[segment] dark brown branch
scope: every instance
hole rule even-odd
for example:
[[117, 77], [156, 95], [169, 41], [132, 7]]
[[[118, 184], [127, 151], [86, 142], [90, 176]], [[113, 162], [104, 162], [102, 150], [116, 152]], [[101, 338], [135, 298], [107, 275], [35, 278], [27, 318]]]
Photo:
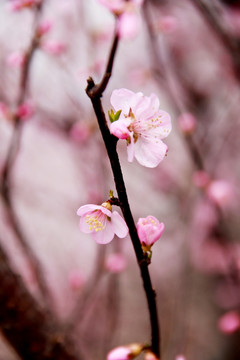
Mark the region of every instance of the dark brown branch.
[[116, 189], [117, 191], [121, 209], [125, 220], [128, 226], [131, 239], [137, 259], [140, 270], [147, 299], [150, 317], [152, 340], [152, 350], [158, 357], [160, 353], [159, 339], [160, 335], [159, 329], [157, 310], [155, 297], [155, 293], [152, 287], [151, 281], [148, 269], [148, 262], [143, 253], [129, 204], [118, 155], [116, 150], [117, 138], [111, 135], [106, 120], [105, 115], [103, 110], [99, 93], [96, 94], [91, 90], [98, 87], [94, 82], [92, 78], [88, 78], [88, 85], [86, 91], [91, 100], [98, 122], [100, 129], [107, 151], [113, 172]]
[[80, 360], [80, 358], [76, 353], [71, 342], [61, 330], [56, 321], [49, 313], [42, 310], [26, 289], [20, 277], [11, 270], [7, 256], [0, 246], [0, 325], [1, 331], [22, 359], [41, 360]]

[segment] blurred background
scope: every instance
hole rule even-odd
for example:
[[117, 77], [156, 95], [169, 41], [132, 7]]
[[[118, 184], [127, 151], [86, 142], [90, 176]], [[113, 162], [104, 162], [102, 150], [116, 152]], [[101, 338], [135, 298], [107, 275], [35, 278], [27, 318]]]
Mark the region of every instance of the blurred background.
[[[27, 288], [40, 304], [47, 307], [69, 331], [84, 359], [105, 359], [107, 354], [113, 347], [134, 342], [149, 342], [149, 321], [146, 301], [138, 268], [130, 239], [115, 238], [109, 245], [97, 245], [89, 235], [81, 233], [78, 227], [77, 209], [84, 204], [100, 204], [108, 199], [109, 189], [115, 189], [109, 162], [90, 101], [85, 92], [87, 77], [92, 76], [97, 83], [103, 75], [112, 41], [115, 23], [114, 15], [96, 0], [47, 0], [18, 7], [17, 0], [1, 0], [0, 5], [0, 172], [1, 176], [0, 229], [1, 246], [8, 255], [11, 266], [22, 278]], [[136, 162], [128, 163], [125, 142], [118, 141], [119, 155], [131, 208], [135, 219], [152, 215], [165, 224], [165, 232], [153, 248], [152, 262], [149, 269], [156, 292], [162, 338], [162, 359], [227, 360], [240, 360], [240, 298], [239, 189], [240, 167], [239, 161], [240, 111], [240, 9], [238, 1], [201, 0], [145, 0], [143, 7], [133, 8], [136, 24], [122, 35], [109, 84], [102, 99], [106, 115], [111, 106], [110, 97], [114, 89], [125, 88], [148, 95], [155, 92], [160, 100], [160, 107], [171, 114], [173, 129], [166, 141], [169, 151], [163, 162], [155, 169], [144, 168]], [[16, 360], [18, 356], [2, 336], [0, 351], [0, 360]]]

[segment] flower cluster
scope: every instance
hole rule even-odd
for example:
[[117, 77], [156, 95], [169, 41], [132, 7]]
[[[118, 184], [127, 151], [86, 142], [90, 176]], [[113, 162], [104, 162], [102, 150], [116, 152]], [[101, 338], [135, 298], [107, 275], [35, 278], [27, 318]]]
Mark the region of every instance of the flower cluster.
[[120, 113], [119, 119], [111, 123], [110, 128], [111, 133], [120, 139], [127, 139], [128, 162], [133, 162], [134, 156], [141, 165], [152, 168], [156, 167], [164, 158], [169, 148], [160, 140], [167, 137], [171, 130], [171, 119], [168, 113], [159, 109], [159, 100], [155, 94], [151, 94], [150, 97], [144, 96], [141, 92], [135, 93], [127, 89], [120, 89], [118, 90], [114, 90], [111, 97], [111, 103], [115, 111]]

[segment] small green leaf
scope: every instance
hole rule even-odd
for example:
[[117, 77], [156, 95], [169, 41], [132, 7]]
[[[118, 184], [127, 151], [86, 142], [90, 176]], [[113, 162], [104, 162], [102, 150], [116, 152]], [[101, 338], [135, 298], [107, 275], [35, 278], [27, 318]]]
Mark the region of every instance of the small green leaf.
[[108, 110], [109, 119], [112, 124], [113, 122], [118, 120], [120, 116], [122, 110], [118, 110], [115, 114], [112, 108], [109, 112]]

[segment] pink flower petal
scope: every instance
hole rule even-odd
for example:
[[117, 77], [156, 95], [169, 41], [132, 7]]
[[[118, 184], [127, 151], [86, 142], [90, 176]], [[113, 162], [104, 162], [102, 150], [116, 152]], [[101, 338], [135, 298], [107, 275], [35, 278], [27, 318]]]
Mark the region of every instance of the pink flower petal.
[[123, 238], [127, 236], [128, 232], [129, 231], [124, 219], [120, 216], [118, 212], [114, 211], [112, 214], [111, 221], [113, 228], [114, 232], [119, 238]]
[[99, 244], [106, 244], [112, 241], [114, 236], [114, 230], [112, 224], [110, 223], [112, 222], [107, 220], [106, 225], [104, 230], [99, 231], [95, 232], [95, 231], [91, 233], [92, 238]]
[[92, 204], [88, 204], [80, 207], [77, 211], [77, 215], [80, 216], [81, 216], [89, 212], [97, 210], [101, 210], [103, 213], [109, 217], [111, 217], [112, 214], [111, 211], [104, 207], [99, 205]]
[[155, 144], [150, 142], [143, 139], [139, 138], [135, 145], [135, 156], [138, 162], [142, 165], [146, 167], [153, 168], [157, 166], [164, 158], [167, 151], [167, 146], [160, 140], [156, 140]]

